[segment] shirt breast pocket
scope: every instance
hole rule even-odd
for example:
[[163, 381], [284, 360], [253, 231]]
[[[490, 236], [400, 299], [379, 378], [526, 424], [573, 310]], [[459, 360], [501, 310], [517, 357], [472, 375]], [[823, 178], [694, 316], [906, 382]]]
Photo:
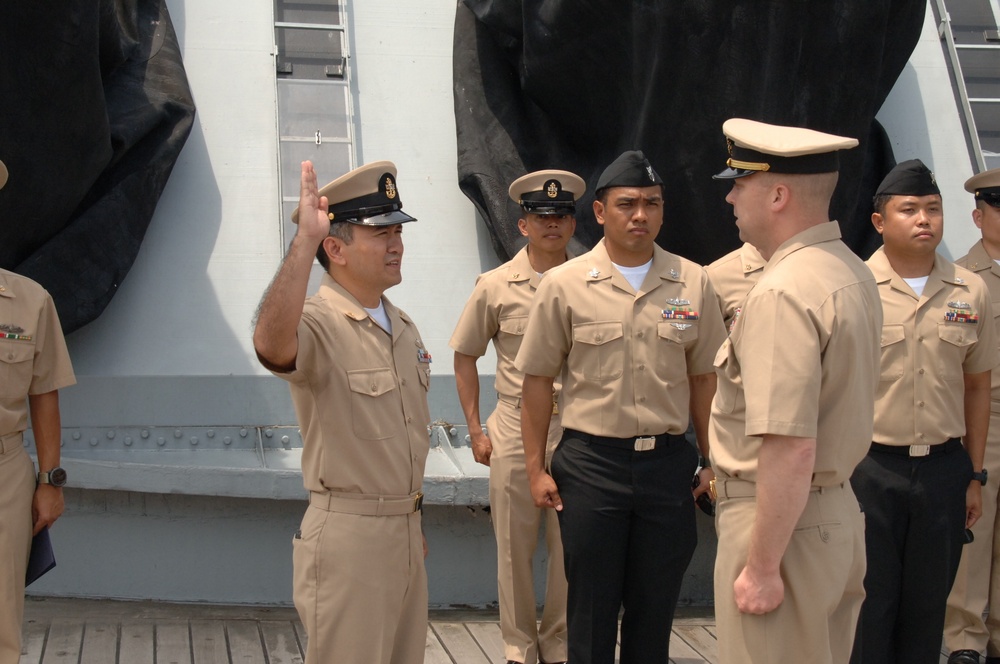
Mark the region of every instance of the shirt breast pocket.
[[23, 399], [27, 394], [30, 387], [33, 373], [34, 341], [0, 340], [0, 396], [10, 399]]
[[713, 363], [716, 370], [717, 380], [717, 388], [712, 407], [722, 413], [729, 414], [734, 411], [740, 389], [735, 362], [730, 358], [732, 347], [732, 341], [727, 338], [717, 352]]
[[511, 316], [509, 317], [501, 318], [498, 322], [499, 329], [496, 336], [496, 342], [497, 348], [503, 356], [512, 360], [516, 357], [523, 338], [527, 323], [527, 316]]
[[904, 375], [908, 359], [905, 341], [905, 330], [903, 325], [884, 325], [882, 329], [881, 340], [880, 381], [887, 382], [896, 381]]
[[698, 324], [691, 322], [662, 321], [658, 323], [658, 337], [660, 341], [656, 350], [658, 375], [671, 382], [675, 382], [686, 379], [687, 374], [686, 355], [686, 348], [698, 338]]
[[622, 323], [618, 320], [577, 324], [573, 328], [573, 347], [570, 354], [570, 370], [582, 373], [585, 379], [601, 382], [617, 379], [623, 375], [624, 351], [624, 336]]
[[939, 366], [939, 375], [946, 381], [964, 381], [963, 362], [970, 349], [978, 340], [978, 333], [975, 325], [963, 323], [949, 323], [943, 322], [938, 324], [938, 337], [942, 341], [938, 358]]
[[391, 437], [395, 432], [393, 426], [395, 419], [389, 416], [395, 400], [396, 381], [392, 370], [387, 368], [347, 371], [351, 397], [351, 415], [353, 431], [358, 438], [368, 440], [383, 440]]

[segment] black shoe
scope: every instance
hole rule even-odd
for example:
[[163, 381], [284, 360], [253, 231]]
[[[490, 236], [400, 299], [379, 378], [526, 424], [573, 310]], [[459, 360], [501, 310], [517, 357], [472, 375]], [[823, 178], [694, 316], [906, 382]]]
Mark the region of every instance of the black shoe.
[[[506, 664], [523, 664], [512, 660], [508, 660], [507, 659]], [[976, 663], [978, 664], [978, 662]]]
[[1000, 664], [1000, 657], [997, 657], [987, 656], [985, 660], [985, 664]]
[[980, 655], [978, 651], [972, 650], [964, 649], [952, 652], [947, 661], [948, 664], [980, 664]]

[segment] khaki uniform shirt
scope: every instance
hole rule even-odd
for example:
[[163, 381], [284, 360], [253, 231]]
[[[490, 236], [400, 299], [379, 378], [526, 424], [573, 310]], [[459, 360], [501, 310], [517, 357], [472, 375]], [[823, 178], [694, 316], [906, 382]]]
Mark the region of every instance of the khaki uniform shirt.
[[530, 307], [541, 278], [530, 265], [526, 246], [508, 262], [489, 272], [480, 275], [473, 292], [464, 309], [449, 343], [452, 349], [469, 356], [482, 357], [491, 339], [494, 343], [497, 357], [495, 388], [498, 394], [514, 399], [521, 398], [523, 373], [515, 367], [514, 362], [526, 329]]
[[[985, 282], [990, 293], [993, 313], [998, 342], [1000, 344], [1000, 266], [988, 254], [980, 240], [972, 247], [967, 255], [957, 260], [955, 264], [975, 272]], [[996, 367], [992, 372], [991, 393], [991, 413], [1000, 413], [1000, 367]], [[991, 434], [998, 433], [991, 430]]]
[[0, 270], [0, 435], [23, 432], [28, 424], [27, 395], [43, 394], [75, 384], [75, 378], [55, 307], [50, 295], [34, 281], [5, 270]]
[[882, 328], [881, 308], [874, 279], [865, 264], [841, 241], [838, 223], [830, 222], [809, 228], [782, 244], [767, 263], [759, 280], [749, 294], [729, 336], [716, 357], [718, 386], [712, 409], [710, 443], [713, 466], [721, 476], [756, 481], [759, 454], [764, 434], [812, 438], [817, 440], [813, 486], [834, 486], [847, 481], [870, 447], [875, 393], [878, 378], [879, 334]]
[[298, 352], [294, 371], [273, 373], [288, 382], [303, 437], [302, 469], [305, 488], [316, 493], [328, 490], [376, 495], [406, 496], [420, 489], [429, 448], [427, 395], [430, 383], [430, 357], [411, 319], [383, 297], [386, 313], [391, 321], [392, 337], [374, 322], [358, 301], [326, 274], [316, 294], [307, 299], [298, 328]]
[[964, 395], [964, 375], [991, 370], [997, 365], [997, 345], [990, 295], [983, 280], [970, 271], [952, 264], [938, 254], [920, 299], [892, 269], [881, 247], [867, 262], [876, 278], [884, 312], [882, 335], [881, 377], [876, 397], [874, 441], [886, 445], [936, 444], [965, 435]]
[[760, 277], [766, 262], [753, 245], [746, 243], [740, 247], [705, 267], [723, 313], [725, 326], [729, 329], [736, 314], [747, 294]]
[[525, 374], [563, 378], [560, 411], [562, 426], [594, 435], [617, 437], [683, 433], [688, 428], [690, 392], [687, 377], [711, 372], [713, 355], [726, 335], [714, 292], [702, 267], [654, 246], [653, 263], [638, 293], [612, 264], [602, 239], [593, 250], [550, 271], [542, 281], [532, 307], [525, 336], [514, 365]]

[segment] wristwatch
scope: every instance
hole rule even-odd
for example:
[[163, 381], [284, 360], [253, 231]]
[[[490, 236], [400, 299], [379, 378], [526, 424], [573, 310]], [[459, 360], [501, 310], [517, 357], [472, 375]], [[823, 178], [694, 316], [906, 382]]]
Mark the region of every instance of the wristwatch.
[[66, 485], [67, 481], [67, 473], [62, 467], [57, 467], [45, 472], [39, 472], [37, 476], [37, 482], [40, 484], [49, 484], [56, 487], [62, 487]]
[[979, 472], [974, 472], [972, 476], [973, 480], [977, 480], [983, 485], [987, 484], [987, 477], [988, 475], [987, 470], [985, 467]]

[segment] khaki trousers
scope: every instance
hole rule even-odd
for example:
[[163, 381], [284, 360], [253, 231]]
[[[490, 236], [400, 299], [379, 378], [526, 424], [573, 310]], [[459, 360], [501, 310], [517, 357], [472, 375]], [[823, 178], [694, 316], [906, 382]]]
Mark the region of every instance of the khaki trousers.
[[308, 635], [306, 664], [411, 664], [423, 662], [427, 631], [427, 579], [424, 564], [420, 513], [390, 516], [368, 516], [330, 512], [310, 504], [301, 522], [301, 536], [293, 539], [293, 600]]
[[20, 435], [5, 436], [0, 443], [0, 664], [18, 664], [21, 652], [21, 636], [24, 602], [25, 576], [31, 541], [32, 521], [31, 507], [35, 486], [34, 465], [24, 449]]
[[715, 572], [715, 604], [720, 664], [786, 664], [793, 661], [814, 664], [846, 664], [850, 658], [858, 616], [864, 596], [865, 553], [863, 516], [849, 484], [810, 492], [805, 509], [797, 524], [780, 566], [785, 588], [784, 600], [775, 611], [762, 615], [740, 614], [735, 603], [733, 585], [746, 563], [750, 534], [756, 515], [755, 496], [733, 498], [719, 497], [716, 521], [719, 543]]
[[[965, 545], [956, 578], [947, 602], [944, 633], [945, 648], [949, 651], [968, 649], [978, 651], [992, 657], [1000, 657], [1000, 520], [997, 515], [1000, 491], [1000, 403], [993, 402], [988, 440], [984, 463], [989, 475], [987, 484], [982, 487], [983, 515], [973, 527], [974, 543]], [[983, 615], [989, 605], [992, 609], [985, 621]]]
[[[501, 400], [487, 421], [487, 429], [493, 446], [489, 481], [491, 514], [497, 542], [498, 588], [501, 628], [506, 660], [532, 664], [538, 662], [563, 662], [567, 660], [566, 583], [563, 554], [556, 510], [535, 508], [530, 492], [520, 431], [520, 411], [518, 405]], [[548, 560], [545, 596], [540, 628], [538, 624], [534, 586], [533, 561], [541, 525], [544, 519]], [[562, 435], [557, 416], [553, 416], [549, 429], [546, 456], [548, 462]]]

